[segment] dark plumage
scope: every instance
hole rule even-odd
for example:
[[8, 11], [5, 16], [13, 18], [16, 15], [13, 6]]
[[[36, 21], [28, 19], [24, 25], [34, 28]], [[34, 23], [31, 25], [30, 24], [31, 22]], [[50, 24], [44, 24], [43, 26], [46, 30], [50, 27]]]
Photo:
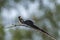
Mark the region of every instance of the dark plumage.
[[41, 31], [49, 35], [49, 34], [42, 29], [41, 29], [35, 25], [33, 23], [31, 20], [27, 20], [23, 22], [25, 23], [23, 24], [25, 24], [32, 27], [33, 28]]
[[25, 22], [24, 20], [24, 24], [26, 24], [30, 26], [34, 25], [32, 24], [34, 23], [30, 20], [26, 20]]

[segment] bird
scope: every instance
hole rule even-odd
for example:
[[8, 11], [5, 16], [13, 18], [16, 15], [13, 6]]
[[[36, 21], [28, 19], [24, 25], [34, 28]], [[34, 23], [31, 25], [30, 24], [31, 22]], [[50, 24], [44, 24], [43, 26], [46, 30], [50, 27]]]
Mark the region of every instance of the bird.
[[57, 40], [53, 37], [47, 32], [40, 28], [35, 25], [34, 25], [33, 21], [29, 20], [25, 20], [25, 22], [21, 17], [20, 15], [19, 17], [18, 17], [20, 22], [23, 24], [25, 24], [31, 27], [32, 28], [39, 30], [44, 33], [46, 34], [53, 39], [55, 40]]

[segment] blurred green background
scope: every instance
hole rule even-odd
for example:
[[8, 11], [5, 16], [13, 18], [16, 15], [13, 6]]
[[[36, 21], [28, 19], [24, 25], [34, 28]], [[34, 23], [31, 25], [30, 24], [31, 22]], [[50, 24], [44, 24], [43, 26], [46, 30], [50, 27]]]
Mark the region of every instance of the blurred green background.
[[60, 40], [60, 0], [0, 0], [0, 40], [54, 40], [52, 39], [43, 33], [39, 31], [31, 29], [31, 28], [23, 26], [20, 26], [8, 28], [9, 27], [13, 24], [15, 24], [19, 22], [18, 20], [18, 16], [23, 16], [21, 17], [25, 20], [29, 20], [27, 19], [33, 20], [35, 25], [36, 25], [40, 28], [41, 28], [46, 31], [58, 40]]

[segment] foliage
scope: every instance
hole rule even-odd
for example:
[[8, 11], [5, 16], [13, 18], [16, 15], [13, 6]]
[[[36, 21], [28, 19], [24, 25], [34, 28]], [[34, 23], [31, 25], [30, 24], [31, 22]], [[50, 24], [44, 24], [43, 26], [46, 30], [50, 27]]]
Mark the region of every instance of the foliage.
[[[43, 28], [44, 30], [48, 32], [49, 28], [46, 27], [46, 25], [44, 24], [44, 19], [48, 19], [52, 23], [50, 25], [52, 25], [52, 31], [51, 31], [54, 34], [55, 38], [57, 38], [57, 40], [58, 40], [59, 34], [58, 34], [59, 32], [58, 32], [60, 30], [60, 27], [59, 25], [58, 22], [60, 22], [60, 4], [58, 5], [57, 2], [55, 6], [56, 6], [55, 12], [51, 11], [51, 9], [48, 7], [47, 6], [46, 7], [43, 5], [43, 2], [40, 0], [40, 3], [38, 8], [39, 10], [38, 11], [42, 10], [43, 11], [45, 10], [45, 15], [43, 16], [41, 18], [39, 17], [38, 18], [35, 15], [31, 16], [33, 18], [33, 20], [35, 20], [35, 24], [37, 24], [37, 26], [40, 26], [40, 25], [43, 26], [41, 28]], [[32, 40], [32, 32], [28, 30], [25, 30], [23, 29], [23, 30], [22, 29], [19, 30], [19, 29], [16, 29], [16, 30], [11, 30], [12, 32], [11, 33], [13, 35], [12, 40]], [[2, 19], [1, 15], [2, 13], [0, 13], [0, 40], [4, 40], [5, 32], [4, 32], [4, 26], [2, 25], [2, 21], [1, 20]], [[8, 2], [8, 0], [0, 0], [0, 11], [1, 11], [1, 8], [5, 7], [7, 2]], [[45, 34], [42, 33], [42, 38], [43, 40], [53, 40], [50, 38], [47, 37]], [[24, 0], [14, 0], [15, 3], [18, 3], [24, 1]], [[8, 8], [7, 9], [9, 9], [11, 7], [10, 4], [7, 5]], [[55, 0], [50, 0], [50, 2], [53, 2], [53, 3], [56, 2]], [[30, 2], [33, 2], [34, 4], [35, 0], [29, 0]], [[14, 4], [12, 8], [15, 8]], [[27, 0], [25, 0], [26, 2]], [[27, 9], [28, 10], [29, 8]], [[16, 10], [19, 11], [19, 10]], [[40, 15], [40, 13], [39, 14]], [[40, 24], [38, 25], [38, 24]], [[11, 0], [12, 1], [12, 0]], [[17, 8], [16, 8], [17, 9]], [[41, 24], [42, 24], [42, 25]], [[50, 31], [49, 31], [50, 32]], [[40, 35], [41, 35], [41, 34]]]
[[0, 40], [4, 40], [5, 32], [4, 33], [4, 28], [0, 23]]

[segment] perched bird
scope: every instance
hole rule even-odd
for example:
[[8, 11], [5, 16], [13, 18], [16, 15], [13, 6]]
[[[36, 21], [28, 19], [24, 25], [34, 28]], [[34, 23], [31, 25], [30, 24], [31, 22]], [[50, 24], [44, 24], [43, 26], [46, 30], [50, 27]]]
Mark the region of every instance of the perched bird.
[[34, 24], [31, 20], [28, 20], [24, 21], [21, 17], [20, 15], [19, 17], [18, 17], [20, 22], [29, 26], [35, 29], [39, 30], [44, 33], [46, 34], [53, 39], [56, 40], [55, 38], [54, 38], [48, 33], [42, 29], [38, 27], [35, 25]]

